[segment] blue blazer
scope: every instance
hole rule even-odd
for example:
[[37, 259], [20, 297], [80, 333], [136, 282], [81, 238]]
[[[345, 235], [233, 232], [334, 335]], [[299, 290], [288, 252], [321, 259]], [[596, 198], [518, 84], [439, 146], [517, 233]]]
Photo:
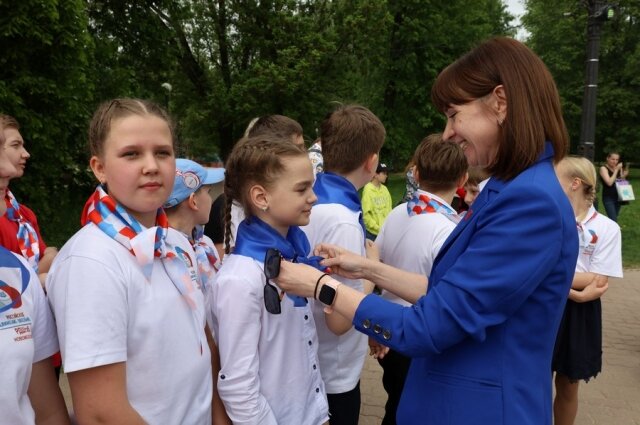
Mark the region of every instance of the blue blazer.
[[537, 162], [512, 180], [504, 181], [492, 178], [444, 244], [433, 266], [427, 294], [411, 307], [403, 307], [371, 295], [362, 300], [354, 318], [356, 328], [392, 348], [411, 357], [412, 361], [397, 414], [398, 424], [429, 424], [534, 425], [551, 424], [552, 400], [551, 361], [557, 330], [574, 274], [578, 251], [578, 238], [573, 211], [557, 180], [552, 164], [553, 152], [551, 144], [547, 142], [545, 152]]

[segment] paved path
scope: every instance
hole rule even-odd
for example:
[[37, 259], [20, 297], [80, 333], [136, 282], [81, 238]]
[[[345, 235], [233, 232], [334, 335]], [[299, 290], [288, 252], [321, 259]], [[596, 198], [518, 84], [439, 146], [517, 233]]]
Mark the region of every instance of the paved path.
[[[625, 270], [625, 278], [612, 280], [608, 291], [603, 298], [603, 342], [604, 346], [603, 371], [596, 379], [587, 384], [582, 383], [580, 390], [580, 403], [576, 425], [640, 425], [640, 270]], [[379, 425], [384, 414], [384, 404], [387, 398], [381, 383], [381, 369], [375, 360], [368, 358], [361, 378], [362, 402], [360, 425]], [[64, 375], [60, 382], [68, 402], [70, 400], [67, 382]]]
[[[580, 383], [580, 401], [576, 425], [640, 425], [640, 270], [625, 270], [625, 277], [621, 279], [612, 279], [608, 290], [603, 299], [603, 371], [598, 377], [587, 384]], [[381, 383], [381, 369], [375, 360], [368, 358], [361, 378], [362, 404], [360, 419], [360, 425], [379, 425], [384, 414], [384, 404], [387, 398]]]

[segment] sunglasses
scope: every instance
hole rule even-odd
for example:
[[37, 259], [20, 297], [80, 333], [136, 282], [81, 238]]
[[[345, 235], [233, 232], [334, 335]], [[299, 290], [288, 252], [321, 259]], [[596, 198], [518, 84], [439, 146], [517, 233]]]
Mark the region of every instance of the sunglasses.
[[282, 256], [279, 250], [270, 247], [266, 252], [264, 262], [264, 272], [266, 279], [264, 289], [264, 303], [267, 311], [272, 314], [281, 314], [281, 299], [279, 291], [275, 286], [270, 283], [270, 280], [278, 277], [280, 272], [280, 265]]

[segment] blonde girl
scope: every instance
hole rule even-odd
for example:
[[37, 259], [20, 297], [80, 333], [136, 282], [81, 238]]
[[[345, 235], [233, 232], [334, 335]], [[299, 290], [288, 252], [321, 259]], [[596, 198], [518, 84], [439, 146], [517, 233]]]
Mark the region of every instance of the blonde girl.
[[211, 423], [212, 384], [210, 354], [205, 334], [204, 298], [198, 284], [194, 251], [185, 237], [169, 226], [162, 207], [172, 190], [175, 173], [174, 137], [169, 118], [161, 108], [147, 101], [134, 99], [116, 99], [102, 104], [95, 113], [89, 127], [90, 167], [100, 184], [87, 202], [82, 217], [83, 227], [64, 245], [54, 263], [47, 279], [47, 289], [56, 319], [64, 367], [68, 377], [78, 422], [84, 424], [145, 424]]
[[595, 198], [596, 174], [594, 166], [588, 159], [581, 157], [567, 157], [557, 164], [556, 171], [560, 184], [567, 195], [574, 210], [579, 237], [579, 254], [574, 277], [555, 345], [552, 367], [556, 374], [555, 380], [556, 394], [554, 405], [554, 424], [559, 425], [569, 425], [574, 423], [578, 406], [578, 386], [580, 380], [587, 381], [601, 372], [602, 356], [602, 338], [601, 297], [607, 289], [609, 277], [622, 277], [621, 244], [620, 228], [615, 222], [596, 211], [593, 204]]
[[[285, 295], [270, 278], [275, 276], [271, 269], [264, 270], [265, 258], [270, 248], [278, 249], [284, 260], [319, 265], [319, 257], [308, 258], [310, 247], [306, 235], [297, 227], [308, 224], [312, 206], [317, 199], [312, 189], [314, 178], [310, 161], [305, 151], [291, 143], [289, 139], [275, 136], [258, 136], [242, 140], [236, 145], [225, 165], [226, 225], [226, 251], [229, 255], [231, 206], [235, 201], [244, 208], [246, 218], [239, 224], [233, 253], [228, 256], [213, 283], [213, 326], [219, 347], [221, 363], [217, 386], [228, 415], [234, 424], [293, 425], [318, 425], [328, 421], [328, 406], [317, 358], [317, 336], [312, 313], [306, 298]], [[268, 257], [279, 265], [278, 254]]]

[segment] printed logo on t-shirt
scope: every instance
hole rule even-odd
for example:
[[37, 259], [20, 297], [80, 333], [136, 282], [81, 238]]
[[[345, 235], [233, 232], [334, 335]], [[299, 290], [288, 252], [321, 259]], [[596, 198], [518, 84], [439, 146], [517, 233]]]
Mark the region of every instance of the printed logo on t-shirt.
[[200, 289], [200, 283], [198, 278], [197, 272], [194, 266], [194, 262], [191, 258], [188, 253], [179, 247], [176, 247], [176, 252], [179, 257], [188, 268], [189, 274], [191, 280], [198, 289]]
[[582, 254], [583, 252], [583, 255], [591, 256], [596, 248], [596, 244], [598, 240], [598, 237], [595, 231], [591, 229], [588, 229], [588, 235], [586, 235], [589, 240], [588, 242], [584, 244]]
[[32, 322], [30, 316], [25, 316], [25, 312], [18, 310], [22, 307], [21, 294], [14, 288], [1, 281], [0, 282], [0, 308], [12, 304], [12, 307], [0, 314], [0, 331], [7, 331], [12, 332], [14, 341], [18, 341], [27, 340], [32, 338], [31, 329]]

